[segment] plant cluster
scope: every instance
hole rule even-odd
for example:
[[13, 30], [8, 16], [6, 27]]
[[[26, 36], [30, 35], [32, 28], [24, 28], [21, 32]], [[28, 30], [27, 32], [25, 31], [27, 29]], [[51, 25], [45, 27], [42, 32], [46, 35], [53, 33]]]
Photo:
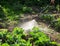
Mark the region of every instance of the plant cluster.
[[60, 18], [57, 18], [56, 20], [52, 22], [52, 26], [58, 31], [60, 32], [59, 29], [60, 31]]
[[53, 15], [49, 14], [42, 14], [40, 17], [40, 19], [44, 20], [45, 22], [49, 22], [50, 23], [55, 19]]
[[2, 30], [4, 31], [0, 30], [0, 46], [34, 46], [32, 45], [39, 46], [57, 46], [57, 43], [55, 42], [51, 42], [49, 37], [47, 35], [40, 31], [40, 29], [36, 27], [34, 27], [30, 33], [28, 35], [23, 33], [24, 30], [21, 28], [15, 27], [17, 28], [13, 28], [15, 29], [11, 32], [10, 32], [7, 30]]
[[56, 30], [60, 32], [59, 29], [60, 31], [60, 18], [58, 18], [56, 19], [53, 15], [47, 14], [42, 14], [40, 17], [40, 19], [44, 21], [45, 22], [49, 23], [51, 27], [55, 28]]
[[[32, 11], [32, 6], [35, 6], [40, 8], [41, 9], [42, 7], [42, 10], [44, 6], [45, 8], [47, 4], [50, 5], [50, 0], [8, 0], [10, 1], [6, 0], [1, 0], [0, 3], [0, 17], [1, 15], [0, 19], [1, 18], [5, 20], [5, 18], [8, 19], [9, 19], [13, 20], [18, 19], [19, 15], [22, 13], [32, 13], [33, 9]], [[58, 0], [54, 3], [57, 5], [59, 1]], [[58, 5], [57, 8], [59, 11]], [[6, 18], [6, 17], [7, 17], [8, 18]]]

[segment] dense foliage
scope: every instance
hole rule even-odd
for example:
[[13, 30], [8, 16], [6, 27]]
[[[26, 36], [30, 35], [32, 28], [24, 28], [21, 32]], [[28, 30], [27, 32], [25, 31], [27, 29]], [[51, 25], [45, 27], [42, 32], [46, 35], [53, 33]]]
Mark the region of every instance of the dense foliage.
[[55, 0], [55, 2], [54, 7], [50, 5], [50, 0], [0, 0], [0, 20], [1, 24], [0, 22], [0, 28], [6, 28], [7, 25], [11, 25], [7, 23], [10, 23], [12, 21], [16, 21], [16, 23], [18, 19], [19, 20], [21, 16], [24, 16], [22, 14], [26, 13], [31, 14], [39, 13], [44, 9], [47, 7], [48, 4], [48, 8], [42, 13], [48, 13], [50, 11], [52, 13], [51, 9], [52, 10], [60, 11], [58, 10], [60, 10], [59, 7], [60, 7], [59, 2], [60, 0]]
[[[38, 6], [40, 10], [43, 9], [45, 9], [43, 8], [47, 6], [47, 3], [50, 7], [50, 0], [0, 0], [0, 18], [2, 18], [4, 19], [6, 17], [6, 19], [14, 20], [18, 19], [21, 13], [29, 13], [36, 12], [31, 8], [33, 7], [37, 7], [38, 9]], [[60, 0], [56, 0], [55, 2], [55, 6], [57, 7], [53, 8], [52, 6], [53, 9], [57, 8], [59, 11], [59, 5], [58, 5]], [[48, 8], [48, 10], [49, 10], [49, 9]], [[3, 18], [3, 17], [4, 17], [4, 18]]]
[[15, 29], [11, 32], [10, 32], [7, 30], [2, 30], [4, 31], [0, 30], [0, 46], [34, 46], [32, 45], [39, 46], [57, 46], [57, 43], [55, 42], [51, 42], [49, 37], [45, 34], [42, 32], [41, 32], [39, 28], [35, 27], [31, 30], [33, 31], [28, 34], [28, 35], [23, 33], [24, 30], [21, 28], [15, 27], [17, 28], [13, 28]]

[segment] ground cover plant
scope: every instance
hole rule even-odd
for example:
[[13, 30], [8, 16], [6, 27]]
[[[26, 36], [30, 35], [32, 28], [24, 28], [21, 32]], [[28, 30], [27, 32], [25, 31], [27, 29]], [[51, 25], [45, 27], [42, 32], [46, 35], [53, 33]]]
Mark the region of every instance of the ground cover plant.
[[47, 14], [41, 14], [43, 15], [39, 15], [41, 20], [47, 23], [57, 31], [60, 32], [59, 29], [60, 31], [60, 19], [59, 15], [55, 15]]
[[57, 46], [57, 43], [56, 42], [52, 42], [50, 39], [45, 33], [41, 32], [39, 28], [35, 27], [34, 27], [30, 33], [28, 35], [23, 33], [24, 30], [21, 28], [15, 27], [17, 28], [13, 28], [15, 29], [11, 32], [10, 32], [7, 30], [2, 30], [4, 31], [0, 30], [0, 46]]
[[42, 21], [44, 21], [50, 23], [54, 20], [55, 20], [55, 17], [51, 14], [42, 14], [40, 15], [39, 16]]
[[60, 18], [57, 18], [55, 22], [54, 20], [52, 23], [52, 25], [59, 33], [60, 31], [59, 32], [60, 29]]

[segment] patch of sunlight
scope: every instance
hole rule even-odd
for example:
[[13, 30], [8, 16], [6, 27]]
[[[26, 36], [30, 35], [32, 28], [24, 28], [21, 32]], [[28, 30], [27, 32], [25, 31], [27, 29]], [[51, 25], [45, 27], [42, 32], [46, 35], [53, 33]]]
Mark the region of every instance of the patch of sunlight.
[[32, 30], [33, 27], [38, 27], [38, 25], [36, 21], [36, 20], [33, 19], [33, 20], [23, 23], [19, 25], [17, 25], [25, 30], [24, 32], [28, 32]]

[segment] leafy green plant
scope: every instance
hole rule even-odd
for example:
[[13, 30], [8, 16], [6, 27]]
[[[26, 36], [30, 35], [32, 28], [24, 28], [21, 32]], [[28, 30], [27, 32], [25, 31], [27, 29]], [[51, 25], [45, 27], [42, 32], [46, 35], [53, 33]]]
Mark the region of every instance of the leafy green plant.
[[53, 22], [52, 20], [51, 26], [54, 27], [58, 32], [60, 29], [60, 18], [55, 19]]
[[47, 22], [51, 22], [50, 23], [55, 19], [53, 15], [48, 14], [44, 14], [40, 16], [41, 19]]
[[22, 9], [24, 13], [31, 13], [32, 12], [32, 8], [25, 6], [26, 7], [22, 7], [24, 8]]
[[57, 43], [55, 42], [50, 42], [51, 46], [57, 46]]
[[[34, 27], [30, 33], [28, 34], [30, 35], [26, 34], [28, 35], [24, 34], [23, 33], [24, 30], [21, 28], [15, 27], [13, 31], [12, 32], [6, 31], [8, 30], [0, 31], [0, 46], [34, 46], [32, 45], [39, 46], [54, 46], [58, 43], [54, 42], [51, 42], [50, 38], [44, 33], [42, 32], [41, 31], [38, 27]], [[26, 41], [26, 39], [27, 39], [27, 40]]]
[[12, 33], [19, 34], [23, 34], [23, 31], [25, 31], [21, 28], [15, 27]]
[[54, 23], [55, 28], [58, 32], [60, 29], [60, 18], [59, 18], [56, 20], [58, 21]]
[[28, 39], [26, 46], [32, 46], [32, 45]]
[[0, 38], [5, 38], [5, 37], [8, 32], [8, 30], [6, 29], [1, 29], [0, 32]]
[[20, 46], [20, 45], [16, 43], [17, 44], [13, 44], [9, 46]]
[[[34, 41], [36, 46], [43, 46], [49, 43], [50, 41], [49, 37], [45, 34], [39, 30], [39, 28], [34, 27], [32, 32], [30, 32], [30, 34], [33, 39], [33, 41]], [[41, 43], [41, 44], [40, 45], [40, 43]]]
[[3, 43], [2, 46], [11, 46], [7, 43]]
[[15, 42], [13, 35], [9, 34], [11, 35], [6, 35], [6, 39], [7, 37], [6, 42], [10, 44], [11, 44]]

